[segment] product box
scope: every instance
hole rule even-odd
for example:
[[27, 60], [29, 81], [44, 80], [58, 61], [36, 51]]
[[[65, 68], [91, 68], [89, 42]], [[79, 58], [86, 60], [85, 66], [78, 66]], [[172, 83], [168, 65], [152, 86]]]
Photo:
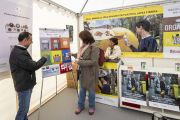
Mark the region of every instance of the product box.
[[[73, 80], [72, 73], [70, 72], [65, 74], [67, 75], [66, 76], [67, 80]], [[77, 73], [73, 73], [74, 77], [74, 78], [77, 82]]]
[[178, 71], [179, 73], [180, 69], [180, 63], [175, 63], [175, 71]]
[[145, 70], [146, 62], [141, 62], [141, 69], [144, 70]]
[[77, 86], [78, 89], [78, 82], [79, 81], [75, 80], [76, 86], [76, 87], [75, 87], [74, 80], [67, 80], [67, 87], [69, 88], [76, 88]]

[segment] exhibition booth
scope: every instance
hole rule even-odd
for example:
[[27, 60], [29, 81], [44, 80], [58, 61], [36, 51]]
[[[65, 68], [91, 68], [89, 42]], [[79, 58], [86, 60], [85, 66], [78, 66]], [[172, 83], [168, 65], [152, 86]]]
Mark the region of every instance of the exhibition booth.
[[[13, 81], [11, 76], [9, 62], [9, 56], [14, 46], [18, 44], [18, 34], [24, 31], [32, 33], [33, 39], [33, 43], [28, 50], [34, 60], [36, 61], [47, 53], [48, 59], [44, 66], [36, 72], [36, 77], [37, 83], [33, 90], [31, 99], [30, 108], [28, 115], [30, 115], [40, 107], [67, 87], [67, 81], [70, 76], [73, 80], [72, 84], [77, 85], [77, 91], [81, 88], [77, 82], [75, 67], [73, 65], [73, 57], [68, 56], [68, 52], [76, 53], [82, 43], [78, 35], [80, 31], [87, 30], [92, 34], [98, 46], [105, 52], [108, 47], [108, 42], [110, 38], [118, 38], [118, 45], [121, 50], [121, 59], [116, 61], [105, 61], [103, 65], [99, 67], [99, 74], [104, 76], [105, 80], [110, 87], [110, 93], [103, 93], [101, 90], [102, 84], [101, 79], [95, 89], [96, 93], [96, 102], [116, 107], [121, 107], [149, 113], [157, 112], [168, 118], [180, 119], [180, 104], [179, 100], [180, 72], [180, 8], [180, 0], [149, 0], [142, 2], [141, 0], [137, 1], [131, 0], [116, 0], [108, 1], [96, 0], [73, 1], [69, 0], [65, 1], [51, 0], [0, 0], [0, 26], [1, 36], [0, 53], [0, 97], [0, 111], [1, 115], [0, 120], [13, 120], [18, 109], [18, 103], [17, 94], [14, 89]], [[146, 20], [150, 22], [150, 27], [149, 34], [154, 37], [156, 44], [149, 45], [151, 49], [139, 49], [140, 43], [143, 38], [139, 36], [136, 30], [136, 24], [141, 20]], [[129, 47], [126, 41], [130, 41], [131, 45]], [[88, 100], [88, 91], [87, 98]]]

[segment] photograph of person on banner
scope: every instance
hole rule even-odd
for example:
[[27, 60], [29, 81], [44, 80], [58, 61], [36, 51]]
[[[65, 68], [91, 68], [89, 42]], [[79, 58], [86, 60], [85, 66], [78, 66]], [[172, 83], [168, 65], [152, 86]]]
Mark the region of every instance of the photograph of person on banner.
[[[165, 92], [166, 82], [165, 84], [165, 79], [166, 78], [162, 77], [162, 81], [160, 81], [161, 94], [162, 100], [164, 100]], [[168, 90], [168, 89], [167, 88], [167, 90]]]
[[107, 82], [107, 77], [105, 75], [101, 74], [99, 76], [99, 81], [100, 79], [102, 83], [103, 83], [101, 88], [98, 84], [99, 89], [100, 89], [102, 94], [106, 94], [110, 95], [110, 86]]
[[100, 93], [110, 95], [116, 96], [118, 95], [117, 80], [117, 70], [115, 69], [101, 69], [103, 68], [99, 69], [99, 83], [96, 87], [95, 91], [97, 92], [95, 93]]
[[[137, 87], [135, 84], [136, 80], [135, 81], [135, 76], [134, 73], [132, 78], [131, 79], [132, 90], [131, 88], [132, 92], [133, 97], [135, 94], [135, 90], [138, 90], [136, 89]], [[136, 88], [134, 87], [136, 86]]]
[[109, 39], [108, 46], [109, 44], [109, 46], [106, 51], [105, 58], [106, 60], [111, 59], [111, 60], [116, 59], [120, 59], [121, 55], [121, 50], [119, 46], [118, 45], [118, 39], [116, 38], [113, 38]]
[[142, 40], [140, 42], [138, 46], [138, 48], [134, 47], [131, 43], [130, 41], [125, 39], [125, 44], [134, 52], [157, 52], [157, 43], [156, 39], [152, 36], [151, 36], [149, 32], [150, 26], [150, 22], [146, 20], [140, 20], [136, 25], [136, 30], [137, 34], [141, 36]]

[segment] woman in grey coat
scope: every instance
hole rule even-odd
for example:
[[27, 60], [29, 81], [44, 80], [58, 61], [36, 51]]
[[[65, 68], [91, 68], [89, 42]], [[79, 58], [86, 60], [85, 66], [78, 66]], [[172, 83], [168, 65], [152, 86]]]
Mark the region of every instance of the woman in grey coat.
[[99, 56], [99, 48], [96, 46], [95, 41], [93, 37], [89, 31], [84, 30], [79, 33], [79, 37], [80, 37], [83, 43], [76, 54], [69, 53], [69, 55], [76, 57], [77, 57], [76, 62], [75, 60], [76, 65], [76, 69], [80, 71], [79, 73], [80, 91], [78, 103], [78, 107], [75, 112], [75, 114], [79, 114], [84, 108], [86, 93], [86, 89], [88, 89], [89, 95], [89, 115], [93, 115], [94, 114], [95, 102], [95, 87], [98, 83], [99, 71], [99, 66], [98, 62]]

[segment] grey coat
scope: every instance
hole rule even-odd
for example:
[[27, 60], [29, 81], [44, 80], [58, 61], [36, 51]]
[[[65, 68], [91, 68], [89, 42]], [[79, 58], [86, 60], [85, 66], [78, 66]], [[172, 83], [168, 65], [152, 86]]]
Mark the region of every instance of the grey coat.
[[[78, 64], [79, 64], [81, 68], [81, 87], [85, 87], [87, 89], [95, 89], [96, 85], [98, 84], [99, 72], [99, 65], [98, 61], [99, 57], [99, 48], [94, 44], [96, 43], [92, 43], [87, 49], [84, 55], [82, 60], [81, 61], [80, 59]], [[77, 54], [74, 54], [74, 56], [77, 56]], [[92, 51], [91, 49], [92, 47]]]

